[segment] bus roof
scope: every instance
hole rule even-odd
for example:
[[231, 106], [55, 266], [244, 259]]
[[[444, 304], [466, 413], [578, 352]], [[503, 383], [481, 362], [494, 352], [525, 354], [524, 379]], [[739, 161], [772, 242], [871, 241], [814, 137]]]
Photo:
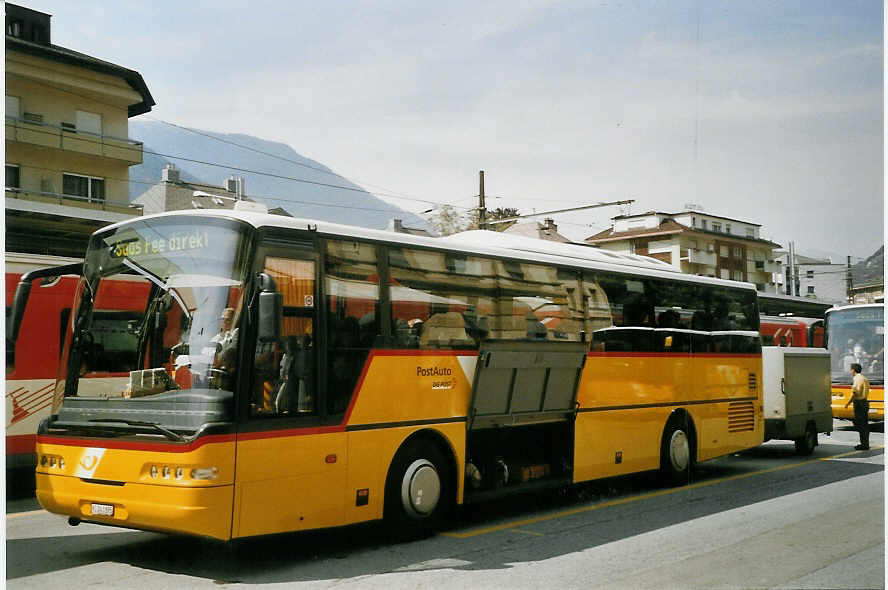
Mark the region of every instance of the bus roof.
[[169, 217], [206, 217], [225, 218], [244, 222], [256, 228], [283, 228], [315, 232], [321, 235], [357, 239], [416, 247], [453, 251], [580, 268], [609, 271], [728, 287], [755, 290], [755, 285], [750, 283], [685, 274], [669, 264], [651, 257], [616, 253], [593, 247], [555, 242], [482, 230], [467, 231], [443, 237], [427, 237], [308, 219], [248, 211], [226, 210], [186, 210], [166, 212], [135, 218], [108, 226], [96, 231], [96, 235], [142, 220]]
[[826, 313], [848, 310], [870, 308], [884, 308], [884, 303], [869, 303], [865, 304], [852, 304], [840, 306], [836, 306], [826, 310]]

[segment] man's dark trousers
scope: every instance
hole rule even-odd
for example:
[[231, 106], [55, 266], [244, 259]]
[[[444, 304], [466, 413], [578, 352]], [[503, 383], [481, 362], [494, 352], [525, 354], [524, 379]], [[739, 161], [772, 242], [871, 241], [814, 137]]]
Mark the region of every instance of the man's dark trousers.
[[858, 431], [860, 436], [860, 444], [864, 447], [869, 447], [869, 436], [868, 417], [869, 405], [868, 400], [864, 399], [865, 400], [853, 400], [854, 414], [854, 424]]

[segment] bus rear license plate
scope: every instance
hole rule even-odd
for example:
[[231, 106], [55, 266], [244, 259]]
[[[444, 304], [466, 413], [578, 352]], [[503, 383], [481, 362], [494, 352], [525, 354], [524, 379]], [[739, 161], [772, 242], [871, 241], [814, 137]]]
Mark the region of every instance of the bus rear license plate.
[[91, 515], [110, 516], [114, 515], [114, 505], [91, 503]]

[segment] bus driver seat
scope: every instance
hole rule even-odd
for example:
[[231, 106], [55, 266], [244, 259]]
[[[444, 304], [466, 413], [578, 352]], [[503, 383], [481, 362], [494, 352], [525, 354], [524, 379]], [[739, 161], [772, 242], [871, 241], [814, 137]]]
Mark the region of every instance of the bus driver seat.
[[274, 398], [274, 409], [276, 414], [287, 414], [293, 412], [295, 404], [295, 413], [310, 413], [314, 411], [313, 390], [310, 378], [312, 363], [311, 336], [306, 334], [301, 336], [293, 335], [286, 337], [284, 344], [284, 353], [281, 358], [280, 373], [280, 383]]

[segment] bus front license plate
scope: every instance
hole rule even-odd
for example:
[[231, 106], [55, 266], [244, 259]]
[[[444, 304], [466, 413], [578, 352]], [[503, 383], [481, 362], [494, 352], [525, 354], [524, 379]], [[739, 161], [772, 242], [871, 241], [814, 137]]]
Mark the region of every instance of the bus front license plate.
[[114, 515], [114, 505], [91, 503], [91, 515], [110, 516]]

